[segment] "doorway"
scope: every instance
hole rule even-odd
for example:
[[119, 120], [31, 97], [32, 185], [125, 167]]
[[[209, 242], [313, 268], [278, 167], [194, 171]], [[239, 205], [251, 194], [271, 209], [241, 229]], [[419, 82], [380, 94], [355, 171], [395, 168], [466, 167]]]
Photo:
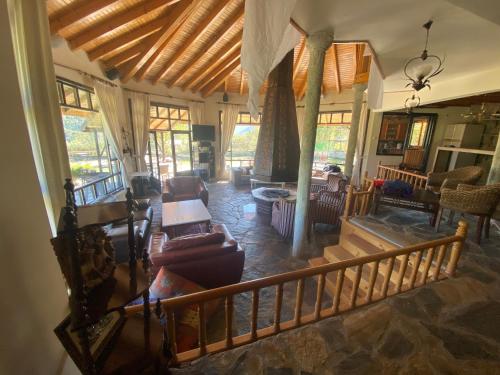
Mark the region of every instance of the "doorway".
[[192, 153], [191, 154], [192, 147], [191, 134], [189, 131], [185, 131], [173, 130], [171, 133], [171, 140], [173, 160], [174, 175], [191, 175], [193, 170]]

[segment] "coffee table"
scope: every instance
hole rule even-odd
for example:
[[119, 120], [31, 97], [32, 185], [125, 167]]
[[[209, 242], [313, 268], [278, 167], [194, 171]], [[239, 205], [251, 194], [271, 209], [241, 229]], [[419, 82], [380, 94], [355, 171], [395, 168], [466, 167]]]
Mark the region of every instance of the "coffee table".
[[177, 236], [178, 229], [182, 226], [197, 224], [206, 224], [208, 231], [212, 217], [203, 203], [199, 198], [194, 200], [190, 200], [173, 202], [162, 203], [162, 231], [166, 232], [169, 237], [172, 238]]
[[423, 189], [418, 189], [414, 190], [411, 196], [403, 197], [386, 194], [379, 188], [377, 188], [374, 193], [374, 204], [373, 211], [375, 215], [377, 212], [378, 206], [382, 205], [395, 207], [404, 208], [416, 211], [426, 212], [431, 214], [430, 225], [434, 226], [435, 224], [439, 207], [439, 203], [440, 195], [431, 191]]

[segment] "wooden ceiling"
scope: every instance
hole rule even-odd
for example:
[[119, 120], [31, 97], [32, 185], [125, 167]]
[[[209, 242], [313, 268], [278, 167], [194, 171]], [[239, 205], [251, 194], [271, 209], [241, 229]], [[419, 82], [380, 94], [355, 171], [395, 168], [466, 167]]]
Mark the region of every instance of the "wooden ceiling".
[[[119, 73], [121, 81], [125, 83], [131, 79], [152, 81], [152, 83], [189, 89], [206, 97], [217, 91], [224, 91], [231, 93], [246, 94], [248, 90], [246, 73], [242, 71], [240, 64], [240, 54], [244, 17], [244, 0], [48, 0], [47, 5], [51, 32], [66, 39], [71, 49], [85, 51], [91, 61], [101, 61], [105, 71], [116, 69]], [[366, 81], [371, 57], [364, 56], [365, 45], [353, 43], [335, 43], [327, 50], [322, 91], [324, 95], [350, 88], [355, 81]], [[309, 54], [303, 37], [301, 43], [295, 47], [294, 70], [294, 88], [297, 99], [302, 99], [305, 93]], [[260, 92], [265, 92], [265, 83]]]

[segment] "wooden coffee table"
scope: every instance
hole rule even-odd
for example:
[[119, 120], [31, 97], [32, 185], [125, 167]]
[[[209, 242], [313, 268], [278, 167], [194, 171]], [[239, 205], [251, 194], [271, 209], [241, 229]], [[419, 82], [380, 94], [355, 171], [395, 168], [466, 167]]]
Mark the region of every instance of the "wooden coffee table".
[[162, 203], [162, 231], [166, 232], [170, 238], [176, 237], [179, 227], [192, 224], [206, 224], [208, 229], [212, 217], [203, 203], [200, 199], [191, 200]]

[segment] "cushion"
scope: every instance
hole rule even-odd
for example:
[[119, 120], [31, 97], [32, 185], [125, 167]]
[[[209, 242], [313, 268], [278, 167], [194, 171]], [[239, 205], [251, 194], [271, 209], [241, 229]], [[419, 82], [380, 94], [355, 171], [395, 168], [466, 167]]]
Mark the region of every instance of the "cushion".
[[412, 185], [404, 181], [400, 180], [385, 180], [382, 186], [383, 194], [390, 195], [402, 197], [409, 197], [413, 194], [413, 189]]
[[174, 250], [183, 249], [205, 245], [214, 244], [219, 244], [224, 242], [225, 238], [224, 233], [217, 233], [207, 233], [193, 234], [175, 238], [168, 241], [163, 245], [163, 251], [167, 251]]
[[183, 193], [177, 193], [176, 191], [175, 195], [175, 199], [178, 200], [185, 200], [196, 199], [197, 196], [195, 192]]

